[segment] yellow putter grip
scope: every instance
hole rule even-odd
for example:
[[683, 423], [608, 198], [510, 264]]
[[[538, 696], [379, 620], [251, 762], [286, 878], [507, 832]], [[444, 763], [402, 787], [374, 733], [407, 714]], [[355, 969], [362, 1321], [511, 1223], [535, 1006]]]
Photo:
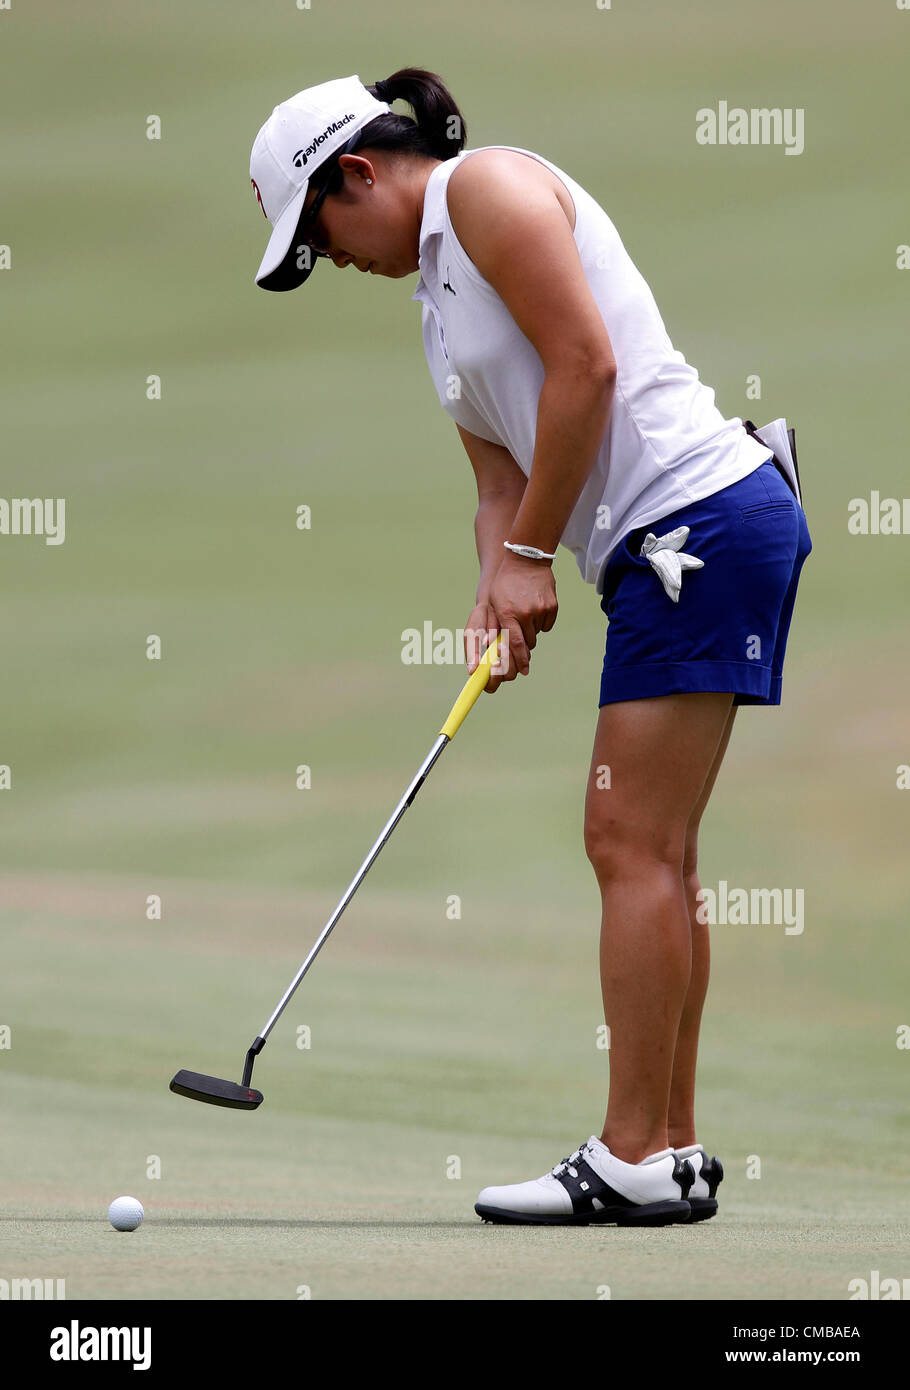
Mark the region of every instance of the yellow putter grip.
[[487, 648], [475, 670], [469, 678], [439, 732], [452, 740], [488, 682], [491, 664], [495, 664], [498, 657], [500, 639], [498, 636]]

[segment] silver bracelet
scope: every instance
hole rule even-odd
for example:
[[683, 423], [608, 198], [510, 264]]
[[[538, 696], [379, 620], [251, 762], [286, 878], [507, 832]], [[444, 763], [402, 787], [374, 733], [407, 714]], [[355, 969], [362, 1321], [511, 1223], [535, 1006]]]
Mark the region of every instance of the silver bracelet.
[[549, 554], [535, 547], [522, 545], [517, 545], [506, 541], [503, 543], [505, 548], [526, 558], [537, 560], [552, 560], [556, 558], [556, 554]]

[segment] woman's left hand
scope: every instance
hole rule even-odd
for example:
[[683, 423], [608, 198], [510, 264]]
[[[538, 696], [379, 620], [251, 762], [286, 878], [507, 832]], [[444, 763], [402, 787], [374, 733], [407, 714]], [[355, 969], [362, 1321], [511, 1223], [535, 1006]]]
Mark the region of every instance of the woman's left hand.
[[494, 610], [500, 629], [508, 630], [508, 666], [496, 683], [515, 679], [518, 673], [529, 674], [530, 653], [535, 647], [538, 632], [547, 632], [555, 625], [558, 609], [554, 575], [549, 564], [509, 553], [500, 566], [489, 592], [489, 605]]

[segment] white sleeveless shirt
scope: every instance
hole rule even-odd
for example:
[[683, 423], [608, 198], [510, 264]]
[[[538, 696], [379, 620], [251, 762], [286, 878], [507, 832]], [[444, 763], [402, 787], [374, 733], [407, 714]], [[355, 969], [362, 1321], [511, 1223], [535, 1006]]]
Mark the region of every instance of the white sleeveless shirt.
[[[562, 180], [576, 207], [574, 238], [591, 292], [601, 312], [616, 358], [617, 377], [607, 429], [591, 473], [559, 542], [573, 552], [583, 578], [602, 592], [605, 563], [624, 535], [718, 491], [748, 475], [773, 455], [746, 433], [741, 418], [725, 419], [714, 403], [714, 393], [672, 345], [650, 289], [628, 255], [609, 216], [582, 187], [544, 157], [513, 146], [490, 146], [532, 155]], [[464, 429], [506, 447], [526, 476], [530, 476], [535, 444], [538, 398], [545, 374], [541, 359], [489, 282], [482, 276], [456, 238], [446, 207], [446, 183], [457, 165], [476, 151], [467, 150], [433, 168], [426, 185], [419, 243], [419, 277], [413, 299], [421, 301], [425, 355], [441, 405]]]

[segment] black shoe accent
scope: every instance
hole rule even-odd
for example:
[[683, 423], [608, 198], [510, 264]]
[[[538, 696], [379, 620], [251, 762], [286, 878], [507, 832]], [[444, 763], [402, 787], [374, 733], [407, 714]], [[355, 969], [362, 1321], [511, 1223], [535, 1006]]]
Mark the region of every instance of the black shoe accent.
[[680, 1196], [682, 1200], [688, 1200], [688, 1194], [696, 1178], [694, 1167], [688, 1160], [681, 1159], [674, 1153], [675, 1162], [672, 1177], [680, 1188]]
[[724, 1176], [723, 1167], [720, 1161], [716, 1156], [709, 1159], [705, 1156], [702, 1161], [701, 1175], [708, 1184], [709, 1198], [716, 1198], [717, 1189]]
[[[570, 1158], [562, 1161], [565, 1166], [563, 1173], [554, 1175], [570, 1196], [574, 1216], [587, 1214], [600, 1217], [600, 1209], [624, 1210], [634, 1207], [635, 1203], [616, 1191], [596, 1173], [583, 1156], [579, 1155], [573, 1162]], [[602, 1205], [601, 1209], [593, 1207], [595, 1197]], [[576, 1176], [570, 1175], [569, 1166], [575, 1170]]]
[[691, 1221], [696, 1222], [712, 1218], [718, 1212], [718, 1203], [716, 1199], [717, 1189], [724, 1176], [722, 1164], [717, 1157], [708, 1158], [703, 1150], [700, 1176], [705, 1180], [708, 1186], [708, 1197], [688, 1197], [692, 1212]]
[[[581, 1153], [574, 1161], [567, 1159], [563, 1161], [566, 1167], [563, 1173], [554, 1175], [570, 1196], [574, 1216], [590, 1213], [595, 1220], [616, 1220], [623, 1224], [647, 1224], [646, 1212], [666, 1209], [666, 1218], [679, 1220], [679, 1205], [685, 1203], [696, 1176], [693, 1164], [674, 1155], [673, 1180], [680, 1189], [679, 1200], [639, 1205], [615, 1190], [594, 1170]], [[603, 1205], [599, 1208], [594, 1207], [595, 1199]], [[571, 1175], [569, 1167], [575, 1170], [576, 1176]], [[638, 1213], [638, 1219], [634, 1218], [633, 1213]]]

